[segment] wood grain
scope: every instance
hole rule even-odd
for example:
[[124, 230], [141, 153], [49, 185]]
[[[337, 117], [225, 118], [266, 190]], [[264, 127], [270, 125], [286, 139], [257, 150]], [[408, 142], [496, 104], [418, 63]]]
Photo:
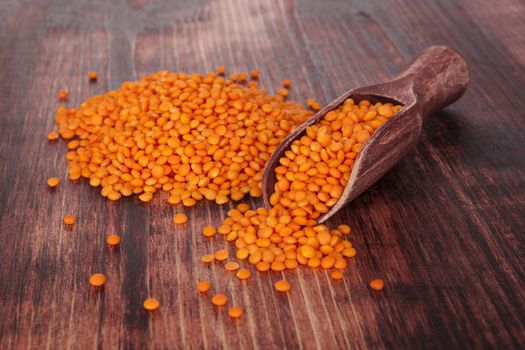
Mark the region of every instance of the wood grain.
[[[405, 0], [375, 2], [302, 0], [126, 1], [3, 0], [0, 9], [0, 349], [111, 348], [323, 348], [520, 348], [525, 341], [525, 239], [523, 234], [525, 225], [525, 98], [525, 4], [518, 0], [505, 0], [495, 3], [478, 0], [413, 2]], [[288, 296], [274, 293], [272, 283], [283, 276], [276, 273], [258, 274], [245, 285], [218, 266], [205, 267], [198, 260], [202, 254], [228, 245], [219, 238], [207, 240], [199, 232], [204, 225], [220, 223], [229, 207], [202, 202], [191, 210], [167, 206], [160, 196], [146, 206], [132, 199], [110, 204], [85, 182], [64, 181], [53, 191], [44, 184], [49, 176], [67, 177], [64, 142], [48, 143], [45, 135], [53, 129], [58, 89], [70, 90], [69, 106], [76, 106], [87, 97], [118, 87], [122, 82], [162, 69], [205, 72], [223, 64], [232, 70], [260, 69], [262, 85], [275, 92], [281, 79], [293, 79], [292, 100], [314, 97], [324, 105], [348, 89], [386, 80], [421, 49], [434, 44], [448, 45], [462, 52], [471, 69], [471, 86], [461, 101], [427, 119], [418, 146], [376, 184], [328, 221], [332, 224], [349, 223], [353, 229], [351, 239], [358, 251], [341, 282], [333, 283], [326, 272], [302, 269], [285, 275], [294, 288]], [[246, 308], [246, 317], [235, 323], [194, 290], [196, 280], [213, 280], [214, 290], [227, 293], [233, 302]], [[93, 272], [105, 272], [109, 281], [101, 293], [93, 293], [86, 281]], [[160, 299], [162, 306], [154, 315], [145, 314], [140, 303], [150, 295]], [[123, 236], [122, 246], [115, 252], [105, 247], [104, 235], [115, 231]], [[185, 226], [173, 227], [170, 216], [179, 211], [187, 212], [191, 220]], [[373, 277], [383, 278], [387, 287], [380, 293], [371, 292], [366, 284]], [[74, 228], [65, 228], [61, 220], [67, 212], [79, 216]], [[85, 74], [93, 69], [99, 73], [99, 82], [90, 85]]]

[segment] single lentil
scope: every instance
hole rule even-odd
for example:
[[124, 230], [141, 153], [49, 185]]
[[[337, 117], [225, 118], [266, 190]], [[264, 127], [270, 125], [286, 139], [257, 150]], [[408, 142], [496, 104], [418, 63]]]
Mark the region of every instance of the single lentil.
[[206, 264], [212, 263], [215, 259], [214, 255], [212, 254], [208, 254], [206, 255], [205, 255], [201, 257], [201, 261], [204, 263], [208, 263]]
[[245, 73], [239, 73], [238, 76], [238, 80], [241, 82], [247, 82], [248, 78], [247, 74]]
[[275, 289], [280, 292], [284, 292], [282, 293], [288, 292], [291, 288], [291, 286], [289, 282], [285, 280], [278, 280], [274, 285]]
[[158, 300], [155, 298], [148, 298], [144, 300], [143, 305], [144, 309], [148, 310], [149, 311], [153, 311], [159, 308], [160, 304], [159, 300]]
[[58, 133], [54, 132], [49, 132], [47, 136], [48, 140], [52, 141], [57, 140], [59, 136]]
[[97, 79], [97, 73], [93, 71], [88, 73], [88, 78], [90, 82], [95, 82]]
[[173, 218], [173, 222], [176, 224], [183, 224], [187, 222], [188, 220], [188, 216], [183, 213], [177, 213]]
[[229, 254], [227, 250], [226, 249], [222, 249], [215, 252], [214, 255], [215, 260], [222, 261], [226, 260], [228, 258], [228, 254]]
[[94, 273], [96, 274], [91, 275], [89, 279], [89, 283], [93, 286], [96, 287], [100, 287], [105, 284], [106, 280], [106, 278], [104, 274], [98, 273]]
[[69, 225], [73, 225], [76, 221], [76, 220], [75, 216], [71, 215], [67, 214], [69, 215], [64, 216], [63, 220], [65, 224]]
[[243, 316], [243, 309], [239, 307], [233, 306], [228, 310], [228, 314], [231, 318], [236, 319], [237, 319]]
[[239, 264], [235, 262], [227, 262], [224, 266], [226, 270], [230, 271], [234, 271], [239, 269]]
[[52, 177], [47, 180], [47, 182], [48, 186], [54, 188], [54, 187], [58, 186], [59, 182], [60, 182], [59, 178], [56, 177]]
[[343, 272], [340, 270], [336, 270], [331, 273], [331, 278], [334, 280], [341, 280], [343, 277]]
[[319, 111], [320, 109], [320, 104], [316, 101], [315, 100], [310, 98], [309, 100], [308, 98], [306, 104], [314, 111]]
[[214, 305], [218, 306], [222, 306], [228, 303], [228, 298], [226, 295], [222, 294], [217, 294], [213, 296], [211, 300]]
[[236, 275], [240, 280], [246, 280], [250, 278], [251, 276], [251, 272], [247, 269], [239, 269]]
[[117, 234], [111, 234], [106, 237], [106, 241], [109, 246], [114, 247], [119, 245], [121, 241], [121, 237]]
[[60, 101], [64, 101], [67, 100], [68, 96], [68, 92], [65, 90], [60, 90], [58, 94], [58, 98]]
[[384, 287], [384, 283], [382, 279], [374, 279], [370, 281], [370, 288], [377, 291], [382, 290]]
[[197, 286], [198, 291], [202, 293], [205, 293], [211, 289], [211, 285], [210, 282], [206, 281], [202, 281], [198, 283]]
[[211, 237], [215, 236], [216, 232], [216, 229], [214, 227], [210, 226], [206, 227], [204, 227], [202, 232], [205, 237]]

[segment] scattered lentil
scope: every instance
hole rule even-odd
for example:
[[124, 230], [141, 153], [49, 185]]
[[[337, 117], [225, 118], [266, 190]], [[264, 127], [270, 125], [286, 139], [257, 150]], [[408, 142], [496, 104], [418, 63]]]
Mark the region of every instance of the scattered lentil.
[[211, 286], [210, 282], [206, 281], [202, 281], [198, 283], [197, 286], [198, 291], [202, 293], [205, 293], [210, 290]]
[[58, 133], [54, 132], [49, 132], [47, 136], [48, 140], [52, 141], [57, 140], [59, 136]]
[[60, 90], [58, 94], [58, 98], [60, 101], [64, 101], [67, 100], [68, 96], [68, 92], [65, 90]]
[[291, 288], [291, 286], [289, 282], [285, 280], [278, 280], [274, 285], [275, 289], [280, 292], [284, 292], [282, 293], [288, 292]]
[[54, 187], [58, 186], [59, 182], [60, 182], [59, 178], [56, 177], [52, 177], [47, 180], [47, 182], [48, 186], [54, 188]]
[[222, 294], [217, 294], [213, 296], [211, 300], [213, 304], [217, 306], [221, 306], [225, 305], [228, 301], [228, 297], [226, 295]]
[[377, 291], [382, 290], [384, 287], [384, 283], [382, 279], [374, 279], [370, 281], [370, 288]]
[[144, 300], [143, 305], [144, 308], [149, 311], [153, 311], [159, 308], [160, 304], [159, 300], [158, 300], [155, 298], [148, 298]]
[[214, 255], [212, 254], [207, 254], [209, 255], [205, 255], [201, 257], [201, 261], [204, 263], [208, 263], [208, 264], [213, 262], [215, 259]]
[[235, 262], [227, 262], [224, 267], [225, 267], [226, 270], [230, 271], [234, 271], [239, 269], [239, 264]]
[[214, 227], [210, 226], [206, 227], [204, 227], [202, 232], [205, 237], [211, 237], [215, 236], [216, 232], [216, 229]]
[[71, 215], [68, 215], [64, 216], [63, 220], [65, 224], [69, 225], [73, 225], [76, 221], [76, 220], [75, 216]]
[[183, 213], [177, 213], [173, 218], [173, 222], [176, 224], [183, 224], [187, 222], [188, 220], [188, 216]]
[[287, 79], [283, 80], [281, 84], [282, 86], [283, 87], [287, 89], [289, 89], [291, 86], [291, 82], [292, 84], [291, 80]]
[[222, 261], [226, 260], [228, 257], [228, 252], [226, 249], [222, 249], [215, 252], [214, 255], [215, 260]]
[[97, 73], [93, 71], [88, 73], [88, 78], [90, 82], [93, 82], [97, 80]]
[[106, 241], [109, 246], [114, 247], [119, 245], [121, 241], [121, 237], [117, 234], [111, 234], [106, 237]]
[[243, 316], [243, 309], [239, 307], [233, 306], [228, 310], [228, 314], [231, 318], [236, 319], [237, 319]]
[[341, 280], [343, 277], [343, 272], [340, 270], [336, 270], [331, 273], [331, 278], [334, 280]]
[[93, 286], [96, 287], [100, 287], [105, 284], [106, 280], [106, 278], [104, 274], [98, 273], [94, 273], [96, 274], [91, 275], [89, 279], [89, 283]]
[[251, 272], [247, 269], [239, 269], [236, 275], [240, 280], [246, 280], [250, 278], [251, 276]]

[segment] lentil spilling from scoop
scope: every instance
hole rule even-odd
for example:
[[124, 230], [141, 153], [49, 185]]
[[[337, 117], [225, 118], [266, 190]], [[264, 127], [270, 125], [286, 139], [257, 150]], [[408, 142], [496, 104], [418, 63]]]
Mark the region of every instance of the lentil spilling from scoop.
[[[348, 98], [341, 106], [326, 114], [320, 122], [307, 128], [304, 135], [294, 142], [279, 161], [280, 165], [275, 170], [277, 181], [274, 188], [275, 192], [270, 196], [271, 209], [261, 208], [251, 210], [245, 203], [229, 211], [227, 217], [217, 231], [228, 241], [234, 242], [236, 249], [236, 258], [254, 265], [261, 272], [272, 270], [276, 272], [295, 269], [300, 265], [316, 268], [344, 270], [347, 266], [347, 259], [355, 256], [357, 252], [346, 236], [352, 231], [347, 224], [332, 228], [317, 222], [318, 218], [329, 211], [341, 197], [348, 181], [355, 160], [363, 145], [382, 125], [396, 114], [402, 108], [389, 103], [372, 103], [366, 99], [358, 103]], [[343, 276], [336, 272], [335, 280]]]

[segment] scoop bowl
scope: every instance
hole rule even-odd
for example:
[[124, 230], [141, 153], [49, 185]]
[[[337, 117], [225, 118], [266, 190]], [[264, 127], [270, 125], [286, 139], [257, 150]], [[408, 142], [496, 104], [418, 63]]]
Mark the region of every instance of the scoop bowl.
[[348, 98], [353, 98], [356, 103], [364, 99], [374, 102], [391, 102], [403, 106], [400, 111], [377, 130], [363, 145], [354, 163], [349, 180], [339, 200], [318, 221], [322, 223], [362, 193], [379, 179], [389, 170], [409, 151], [414, 148], [421, 134], [423, 122], [428, 115], [449, 105], [461, 97], [467, 88], [470, 77], [466, 62], [458, 52], [446, 46], [432, 46], [423, 51], [398, 75], [388, 82], [349, 90], [322, 109], [292, 132], [275, 150], [266, 164], [262, 180], [263, 201], [266, 207], [271, 207], [269, 199], [274, 190], [276, 180], [275, 169], [279, 164], [279, 160], [290, 147], [293, 142], [303, 136], [307, 127], [317, 123], [329, 112], [337, 108]]

